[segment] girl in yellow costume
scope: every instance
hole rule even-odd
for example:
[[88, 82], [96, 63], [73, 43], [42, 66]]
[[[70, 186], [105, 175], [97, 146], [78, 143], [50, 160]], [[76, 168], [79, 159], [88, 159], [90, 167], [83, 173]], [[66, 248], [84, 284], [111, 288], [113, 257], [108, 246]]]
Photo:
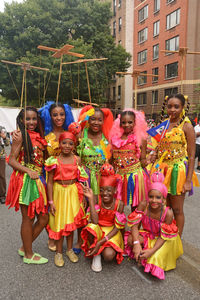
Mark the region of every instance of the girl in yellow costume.
[[82, 231], [81, 235], [84, 242], [82, 246], [86, 256], [93, 257], [92, 266], [92, 270], [99, 273], [102, 269], [101, 260], [101, 253], [106, 261], [112, 261], [116, 256], [117, 263], [120, 264], [124, 258], [122, 256], [124, 247], [122, 235], [120, 229], [125, 228], [126, 218], [123, 212], [124, 203], [117, 198], [119, 197], [114, 198], [118, 181], [121, 180], [121, 175], [114, 175], [114, 170], [112, 166], [108, 164], [104, 164], [101, 168], [100, 190], [99, 205], [95, 205], [93, 191], [89, 187], [83, 187], [84, 195], [89, 199], [88, 220], [90, 216], [91, 222]]
[[[58, 156], [60, 153], [59, 142], [59, 138], [61, 134], [64, 130], [68, 130], [68, 127], [74, 120], [71, 110], [70, 106], [66, 104], [56, 103], [52, 101], [47, 101], [46, 105], [43, 106], [39, 111], [40, 114], [44, 124], [45, 136], [45, 138], [47, 142], [47, 149], [48, 157], [53, 156]], [[56, 247], [55, 242], [51, 239], [49, 239], [48, 244], [48, 248], [52, 251], [56, 251]]]
[[[125, 247], [126, 253], [144, 266], [144, 271], [149, 272], [160, 279], [165, 279], [164, 271], [170, 270], [176, 268], [176, 261], [179, 256], [183, 254], [182, 243], [178, 231], [175, 220], [173, 220], [173, 214], [172, 210], [164, 205], [164, 203], [168, 193], [166, 186], [162, 183], [164, 179], [164, 174], [156, 172], [151, 176], [152, 182], [148, 192], [149, 200], [149, 204], [145, 201], [140, 202], [136, 210], [128, 216], [128, 224], [131, 228], [131, 232], [125, 232]], [[139, 229], [141, 224], [143, 229]]]
[[71, 262], [77, 262], [78, 258], [72, 249], [73, 241], [73, 232], [78, 228], [85, 226], [87, 223], [83, 206], [83, 192], [82, 187], [78, 181], [83, 181], [87, 180], [87, 176], [85, 172], [82, 176], [79, 165], [81, 160], [72, 153], [76, 142], [75, 136], [69, 132], [63, 132], [60, 136], [59, 140], [60, 144], [61, 152], [58, 157], [50, 157], [45, 164], [48, 172], [47, 193], [50, 206], [50, 211], [49, 224], [47, 228], [49, 232], [49, 237], [56, 240], [56, 244], [55, 265], [59, 267], [63, 267], [64, 263], [62, 254], [63, 250], [63, 240], [65, 235], [67, 238], [67, 250], [66, 254]]
[[195, 133], [192, 125], [186, 115], [189, 109], [189, 103], [187, 97], [187, 107], [186, 112], [184, 112], [185, 98], [182, 94], [176, 94], [165, 98], [163, 106], [162, 117], [164, 114], [165, 104], [167, 104], [167, 113], [170, 119], [169, 127], [166, 133], [157, 146], [157, 155], [158, 157], [152, 169], [152, 173], [159, 169], [165, 176], [164, 184], [168, 187], [168, 204], [173, 210], [180, 235], [182, 234], [184, 223], [184, 217], [183, 208], [185, 193], [188, 192], [190, 196], [193, 192], [193, 186], [199, 186], [198, 180], [196, 175], [194, 172], [195, 148]]

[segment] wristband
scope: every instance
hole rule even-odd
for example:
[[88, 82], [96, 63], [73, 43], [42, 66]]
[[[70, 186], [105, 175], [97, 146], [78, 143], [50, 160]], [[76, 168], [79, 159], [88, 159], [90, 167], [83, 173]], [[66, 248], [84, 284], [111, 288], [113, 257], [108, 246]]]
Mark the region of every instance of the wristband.
[[105, 236], [106, 241], [110, 240], [109, 239], [108, 236]]
[[55, 203], [52, 201], [47, 202], [50, 204], [51, 204]]
[[140, 240], [135, 240], [137, 241], [133, 241], [133, 245], [141, 243], [138, 241]]

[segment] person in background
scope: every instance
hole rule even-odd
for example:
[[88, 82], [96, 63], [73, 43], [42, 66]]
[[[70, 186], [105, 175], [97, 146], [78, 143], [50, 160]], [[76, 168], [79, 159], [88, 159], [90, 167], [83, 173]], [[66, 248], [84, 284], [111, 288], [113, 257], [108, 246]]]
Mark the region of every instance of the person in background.
[[9, 143], [10, 141], [7, 135], [5, 127], [1, 126], [0, 127], [0, 201], [3, 205], [5, 203], [6, 195], [6, 186], [5, 169], [5, 146], [9, 146]]
[[198, 160], [197, 170], [200, 171], [200, 120], [199, 120], [197, 125], [194, 127], [196, 140], [196, 148], [195, 159], [197, 156]]

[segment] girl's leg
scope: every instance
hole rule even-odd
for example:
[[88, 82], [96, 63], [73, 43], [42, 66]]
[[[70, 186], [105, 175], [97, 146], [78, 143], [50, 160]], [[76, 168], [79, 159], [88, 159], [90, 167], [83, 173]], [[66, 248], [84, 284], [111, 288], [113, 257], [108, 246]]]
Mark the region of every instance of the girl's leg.
[[[21, 232], [21, 236], [23, 244], [23, 248], [25, 253], [25, 258], [32, 258], [33, 254], [32, 247], [33, 229], [33, 225], [34, 219], [31, 220], [28, 216], [28, 206], [24, 205], [20, 205], [22, 217]], [[35, 255], [34, 260], [40, 260], [40, 257]]]
[[71, 250], [73, 246], [73, 231], [71, 234], [66, 237], [67, 241], [67, 251]]
[[75, 246], [76, 249], [81, 249], [81, 244], [82, 246], [83, 241], [81, 237], [81, 234], [82, 228], [78, 228], [77, 231], [78, 237], [77, 242]]
[[116, 252], [113, 248], [109, 247], [106, 247], [102, 252], [102, 256], [103, 256], [105, 261], [109, 262], [113, 260], [115, 257], [117, 253]]
[[49, 218], [48, 214], [42, 215], [43, 214], [39, 214], [36, 222], [33, 226], [33, 236], [32, 241], [34, 241], [39, 235], [46, 226], [48, 222]]
[[74, 252], [72, 248], [73, 246], [73, 231], [71, 234], [66, 237], [67, 241], [67, 249], [66, 254], [70, 260], [70, 261], [74, 263], [77, 262], [78, 262], [78, 257]]
[[56, 251], [57, 253], [61, 253], [62, 255], [63, 249], [63, 242], [64, 238], [62, 235], [61, 239], [56, 241]]
[[64, 237], [62, 236], [60, 240], [55, 241], [56, 243], [56, 253], [54, 258], [54, 262], [57, 267], [63, 267], [64, 265], [63, 254], [62, 256], [63, 248], [63, 243]]
[[172, 208], [176, 222], [177, 226], [179, 230], [179, 235], [181, 236], [183, 231], [184, 223], [184, 213], [183, 208], [185, 196], [185, 194], [183, 195], [169, 195], [168, 200], [169, 206]]

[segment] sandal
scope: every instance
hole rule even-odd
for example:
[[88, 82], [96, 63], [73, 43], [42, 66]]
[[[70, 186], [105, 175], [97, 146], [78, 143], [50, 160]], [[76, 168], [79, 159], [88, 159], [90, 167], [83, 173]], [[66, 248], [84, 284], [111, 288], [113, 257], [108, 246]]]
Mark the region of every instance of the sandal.
[[79, 255], [82, 250], [81, 248], [73, 248], [74, 253], [78, 255]]
[[24, 257], [25, 253], [25, 252], [19, 249], [18, 248], [18, 252], [19, 256]]
[[[34, 253], [32, 257], [33, 258], [28, 258], [24, 257], [23, 260], [24, 263], [29, 264], [44, 264], [48, 262], [48, 259], [41, 256], [36, 253]], [[36, 256], [38, 256], [41, 258], [38, 260], [34, 260], [35, 255]]]

